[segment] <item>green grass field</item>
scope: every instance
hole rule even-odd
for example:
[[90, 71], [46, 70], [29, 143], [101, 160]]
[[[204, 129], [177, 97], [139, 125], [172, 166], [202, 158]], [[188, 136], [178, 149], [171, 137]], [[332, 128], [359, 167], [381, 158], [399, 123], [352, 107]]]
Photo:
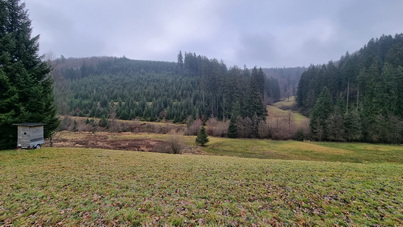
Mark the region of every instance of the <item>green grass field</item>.
[[[383, 163], [387, 162], [396, 163], [403, 163], [403, 147], [400, 145], [388, 145], [361, 143], [347, 143], [325, 142], [280, 141], [256, 139], [235, 139], [215, 137], [209, 137], [210, 141], [207, 146], [201, 149], [207, 154], [218, 156], [231, 156], [247, 158], [272, 159], [293, 160], [321, 161], [340, 162], [367, 163]], [[144, 133], [140, 134], [118, 134], [110, 135], [110, 139], [151, 139], [164, 140], [168, 139], [171, 135], [167, 134], [151, 134]], [[195, 136], [184, 136], [183, 140], [186, 146], [195, 146]], [[83, 135], [79, 134], [66, 132], [63, 138], [72, 138]], [[106, 133], [96, 133], [102, 135]]]
[[[20, 151], [0, 151], [0, 225], [26, 226], [39, 225], [65, 225], [69, 226], [84, 225], [169, 225], [193, 226], [198, 225], [313, 225], [324, 226], [345, 225], [356, 226], [369, 225], [398, 226], [403, 225], [403, 171], [401, 146], [389, 146], [361, 144], [309, 143], [248, 140], [235, 140], [216, 138], [211, 138], [211, 144], [203, 150], [210, 154], [245, 156], [242, 152], [259, 154], [262, 147], [274, 146], [267, 148], [280, 154], [276, 158], [295, 159], [328, 160], [333, 162], [319, 161], [282, 160], [203, 155], [179, 155], [111, 150], [75, 148], [45, 148], [40, 150]], [[185, 137], [187, 144], [195, 137]], [[228, 154], [232, 149], [235, 154]]]
[[308, 118], [297, 112], [293, 112], [289, 110], [283, 110], [277, 107], [273, 106], [267, 106], [268, 118], [269, 124], [274, 125], [279, 121], [286, 121], [287, 123], [288, 118], [288, 114], [291, 113], [291, 120], [298, 126], [299, 126], [309, 120]]
[[292, 96], [288, 99], [287, 99], [274, 103], [273, 106], [274, 106], [281, 109], [290, 109], [296, 105], [296, 97], [294, 96]]
[[[296, 101], [294, 96], [293, 96], [288, 100], [289, 99], [286, 100], [277, 102], [272, 105], [267, 106], [268, 118], [269, 124], [274, 125], [275, 125], [280, 121], [287, 121], [290, 117], [293, 122], [298, 126], [303, 126], [301, 125], [306, 124], [309, 120], [307, 117], [297, 112], [290, 110], [296, 105]], [[291, 114], [291, 116], [287, 115]]]
[[239, 139], [217, 138], [210, 138], [211, 141], [208, 146], [204, 149], [208, 154], [252, 158], [276, 159], [291, 160], [325, 161], [338, 162], [369, 163], [379, 163], [386, 162], [403, 163], [403, 147], [399, 145], [381, 145], [358, 143], [310, 142], [261, 140], [255, 139]]

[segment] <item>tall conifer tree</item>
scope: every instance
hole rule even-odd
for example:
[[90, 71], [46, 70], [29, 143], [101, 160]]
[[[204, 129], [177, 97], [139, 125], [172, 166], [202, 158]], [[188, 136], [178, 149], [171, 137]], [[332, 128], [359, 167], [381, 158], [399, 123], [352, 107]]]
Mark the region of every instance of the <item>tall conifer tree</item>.
[[49, 75], [50, 68], [38, 55], [38, 51], [39, 47], [38, 42], [39, 36], [31, 37], [32, 27], [25, 5], [18, 0], [0, 0], [0, 7], [0, 77], [2, 81], [2, 89], [6, 90], [0, 103], [0, 125], [2, 129], [0, 136], [0, 149], [3, 149], [15, 147], [17, 142], [17, 130], [13, 123], [24, 122], [41, 122], [46, 124], [45, 129], [45, 136], [50, 136], [51, 132], [57, 128], [59, 122], [55, 116], [56, 112], [53, 94], [53, 81]]
[[321, 92], [318, 98], [311, 114], [311, 118], [310, 125], [311, 131], [315, 138], [319, 140], [323, 140], [327, 138], [328, 135], [326, 121], [329, 117], [333, 111], [333, 102], [328, 88], [324, 87]]

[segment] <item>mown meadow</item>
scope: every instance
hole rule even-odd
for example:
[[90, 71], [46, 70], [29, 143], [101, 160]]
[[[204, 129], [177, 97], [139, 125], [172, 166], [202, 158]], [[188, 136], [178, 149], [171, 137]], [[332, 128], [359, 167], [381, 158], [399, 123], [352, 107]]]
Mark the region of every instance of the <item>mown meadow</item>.
[[[240, 147], [239, 140], [214, 139], [204, 150], [208, 154], [220, 151], [222, 156], [211, 155], [180, 155], [127, 151], [80, 148], [46, 148], [39, 150], [20, 151], [12, 150], [0, 152], [0, 225], [24, 226], [29, 225], [124, 225], [166, 225], [170, 226], [223, 225], [317, 225], [321, 226], [348, 225], [352, 226], [369, 225], [403, 225], [403, 171], [401, 146], [364, 145], [350, 144], [318, 143], [294, 144], [299, 142], [286, 143], [266, 141], [265, 147], [271, 143], [282, 148], [278, 153], [296, 158], [307, 151], [319, 154], [310, 156], [311, 161], [297, 160], [263, 159], [226, 156], [224, 146], [226, 142], [229, 147]], [[364, 146], [375, 146], [379, 155], [369, 155], [367, 159], [355, 161], [354, 157], [346, 158], [358, 153], [365, 157]], [[319, 147], [328, 147], [330, 158], [335, 153], [342, 153], [345, 158], [323, 161], [320, 157], [325, 155], [325, 150], [320, 151]], [[395, 154], [394, 158], [378, 161], [381, 153], [386, 155]], [[252, 144], [258, 144], [256, 140], [244, 140]], [[309, 144], [316, 146], [316, 150], [306, 145]], [[186, 144], [193, 138], [185, 138]], [[347, 149], [352, 152], [341, 152]], [[238, 149], [249, 151], [243, 147]]]

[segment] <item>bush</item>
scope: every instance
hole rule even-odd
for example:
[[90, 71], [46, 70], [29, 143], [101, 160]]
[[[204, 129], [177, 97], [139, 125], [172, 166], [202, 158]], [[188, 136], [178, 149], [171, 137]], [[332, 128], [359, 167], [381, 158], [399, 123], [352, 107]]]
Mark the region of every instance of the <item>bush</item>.
[[109, 126], [109, 122], [104, 115], [99, 122], [99, 126], [102, 127], [108, 128], [107, 127]]
[[170, 153], [176, 154], [180, 154], [184, 151], [183, 150], [185, 147], [183, 140], [183, 136], [177, 135], [171, 135], [167, 140], [168, 145], [170, 149]]
[[299, 141], [303, 141], [305, 139], [305, 135], [304, 130], [303, 131], [300, 127], [296, 132], [293, 138], [295, 140]]
[[208, 135], [218, 137], [226, 137], [227, 135], [229, 124], [230, 123], [228, 120], [224, 122], [223, 121], [219, 121], [215, 118], [210, 118], [206, 123], [207, 133]]
[[309, 121], [305, 122], [300, 122], [298, 125], [293, 118], [291, 112], [287, 112], [289, 113], [280, 117], [277, 117], [276, 120], [269, 125], [270, 133], [272, 139], [278, 140], [282, 140], [293, 139], [298, 129], [298, 128], [302, 128], [304, 131], [304, 133], [306, 133], [305, 128], [310, 126], [305, 124], [309, 124]]
[[166, 140], [156, 144], [151, 151], [154, 152], [162, 153], [179, 154], [183, 153], [184, 148], [185, 150], [185, 145], [183, 141], [183, 137], [179, 135], [172, 135]]
[[268, 138], [270, 133], [269, 126], [267, 122], [263, 120], [261, 120], [260, 122], [259, 120], [258, 126], [258, 130], [257, 135], [258, 133], [258, 138]]
[[189, 135], [197, 135], [200, 129], [200, 128], [203, 124], [202, 120], [198, 118], [195, 120], [189, 125], [188, 130]]
[[249, 117], [243, 118], [239, 116], [238, 115], [236, 122], [237, 136], [240, 138], [251, 138], [253, 135], [253, 123], [251, 119]]
[[59, 126], [59, 130], [61, 131], [65, 130], [72, 131], [72, 130], [74, 126], [74, 122], [73, 124], [74, 120], [72, 118], [67, 116], [68, 117], [63, 117], [60, 122]]

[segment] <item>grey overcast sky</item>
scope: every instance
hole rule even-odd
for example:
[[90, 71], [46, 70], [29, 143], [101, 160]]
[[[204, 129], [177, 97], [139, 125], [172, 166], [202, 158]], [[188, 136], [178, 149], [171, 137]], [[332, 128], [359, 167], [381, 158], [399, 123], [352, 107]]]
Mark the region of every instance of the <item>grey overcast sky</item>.
[[320, 0], [145, 0], [24, 0], [32, 22], [33, 35], [40, 35], [40, 54], [52, 53], [57, 57], [63, 55], [67, 57], [111, 56], [125, 56], [132, 59], [172, 61], [176, 61], [178, 52], [192, 52], [212, 58], [222, 59], [229, 66], [234, 65], [252, 67], [287, 67], [326, 63], [330, 60], [338, 60], [346, 51], [353, 52], [365, 45], [370, 39], [379, 37], [383, 34], [392, 35], [403, 32], [403, 0], [340, 0], [334, 1]]

